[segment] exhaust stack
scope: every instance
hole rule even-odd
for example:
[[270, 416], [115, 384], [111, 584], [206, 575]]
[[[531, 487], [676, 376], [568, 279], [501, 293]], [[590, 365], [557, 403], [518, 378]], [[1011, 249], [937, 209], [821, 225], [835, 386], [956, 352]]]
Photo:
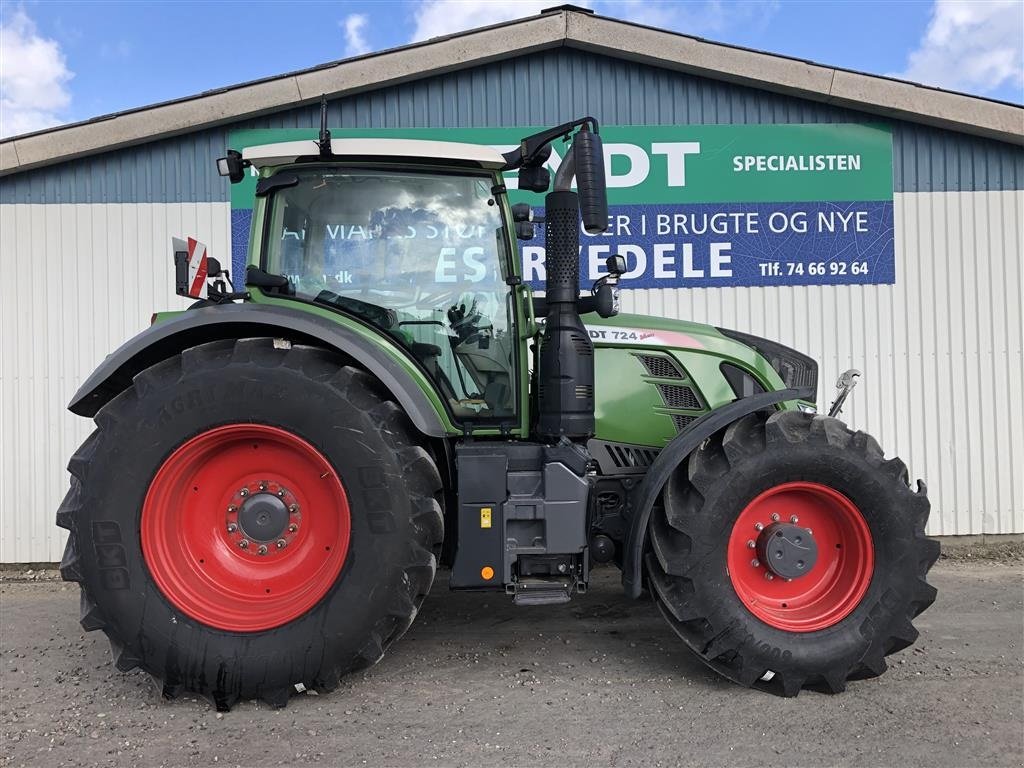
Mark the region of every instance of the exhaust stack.
[[[579, 224], [581, 216], [586, 230], [595, 235], [607, 228], [607, 205], [602, 144], [599, 135], [584, 125], [576, 135], [571, 148], [556, 173], [553, 190], [545, 198], [546, 287], [546, 319], [539, 356], [538, 431], [542, 437], [553, 439], [563, 437], [583, 441], [594, 435], [595, 428], [594, 369], [594, 348], [579, 313]], [[578, 193], [570, 189], [574, 175], [577, 180]]]

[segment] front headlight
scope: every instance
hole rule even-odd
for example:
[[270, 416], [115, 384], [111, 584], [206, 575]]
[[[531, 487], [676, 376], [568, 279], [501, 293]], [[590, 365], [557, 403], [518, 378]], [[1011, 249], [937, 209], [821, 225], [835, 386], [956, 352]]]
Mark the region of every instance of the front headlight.
[[816, 400], [818, 368], [815, 360], [793, 349], [766, 339], [728, 329], [717, 328], [722, 334], [752, 348], [765, 358], [780, 377], [787, 388], [810, 390], [805, 399], [812, 401]]

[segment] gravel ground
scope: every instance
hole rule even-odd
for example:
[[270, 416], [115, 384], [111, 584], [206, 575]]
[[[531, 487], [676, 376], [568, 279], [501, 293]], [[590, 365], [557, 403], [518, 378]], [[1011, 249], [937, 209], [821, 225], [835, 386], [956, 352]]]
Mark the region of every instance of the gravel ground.
[[717, 678], [685, 651], [650, 603], [623, 599], [616, 570], [598, 570], [589, 593], [562, 607], [515, 608], [503, 597], [447, 592], [443, 573], [411, 631], [375, 669], [351, 677], [331, 696], [298, 695], [284, 711], [249, 701], [222, 715], [195, 698], [166, 703], [148, 675], [114, 670], [103, 634], [80, 631], [77, 587], [53, 580], [48, 572], [4, 576], [0, 589], [0, 765], [102, 766], [281, 765], [316, 763], [335, 765], [610, 765], [733, 765], [1024, 766], [1024, 611], [1021, 560], [1000, 557], [983, 561], [941, 561], [931, 573], [940, 598], [916, 623], [923, 635], [916, 645], [890, 658], [890, 671], [880, 679], [853, 683], [843, 696], [805, 692], [791, 701], [740, 689]]

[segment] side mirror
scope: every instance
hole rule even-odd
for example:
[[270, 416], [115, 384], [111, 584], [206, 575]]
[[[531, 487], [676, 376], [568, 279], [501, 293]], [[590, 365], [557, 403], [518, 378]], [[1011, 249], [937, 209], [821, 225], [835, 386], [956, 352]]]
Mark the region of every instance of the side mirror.
[[[611, 284], [603, 282], [595, 286], [591, 296], [580, 297], [577, 301], [577, 310], [581, 315], [596, 312], [601, 318], [608, 318], [617, 315], [619, 310], [618, 291]], [[535, 314], [540, 314], [535, 308]], [[540, 299], [534, 301], [544, 301]]]
[[219, 175], [229, 177], [232, 184], [241, 182], [244, 178], [245, 174], [245, 168], [250, 164], [243, 159], [241, 153], [229, 149], [225, 157], [218, 158], [217, 163], [217, 167]]
[[573, 141], [572, 149], [575, 161], [575, 172], [581, 217], [586, 231], [590, 234], [600, 234], [608, 228], [608, 210], [603, 145], [600, 135], [591, 131], [584, 125], [577, 133]]
[[608, 318], [617, 315], [619, 310], [618, 291], [612, 286], [606, 283], [599, 286], [595, 295], [596, 313], [603, 318]]
[[535, 228], [533, 222], [523, 221], [517, 221], [515, 224], [515, 230], [517, 239], [522, 240], [529, 240], [534, 238], [535, 234]]
[[609, 256], [606, 262], [606, 270], [608, 274], [617, 278], [619, 277], [627, 271], [625, 257], [618, 254], [614, 254]]

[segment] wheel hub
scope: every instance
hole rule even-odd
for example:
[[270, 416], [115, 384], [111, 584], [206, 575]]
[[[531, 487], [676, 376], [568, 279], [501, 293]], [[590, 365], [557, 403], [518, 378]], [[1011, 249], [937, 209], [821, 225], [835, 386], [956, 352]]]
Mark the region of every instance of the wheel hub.
[[768, 571], [778, 577], [791, 580], [807, 575], [813, 568], [818, 558], [818, 548], [811, 530], [791, 523], [775, 522], [763, 529], [757, 538], [756, 549], [758, 558]]
[[238, 524], [242, 532], [247, 538], [261, 542], [275, 541], [279, 538], [287, 526], [289, 515], [286, 505], [277, 495], [263, 492], [248, 497], [242, 504], [238, 512]]
[[247, 555], [262, 558], [282, 554], [284, 549], [298, 540], [302, 519], [301, 511], [295, 495], [278, 480], [267, 479], [250, 482], [235, 491], [226, 509], [225, 525], [221, 533], [230, 545]]

